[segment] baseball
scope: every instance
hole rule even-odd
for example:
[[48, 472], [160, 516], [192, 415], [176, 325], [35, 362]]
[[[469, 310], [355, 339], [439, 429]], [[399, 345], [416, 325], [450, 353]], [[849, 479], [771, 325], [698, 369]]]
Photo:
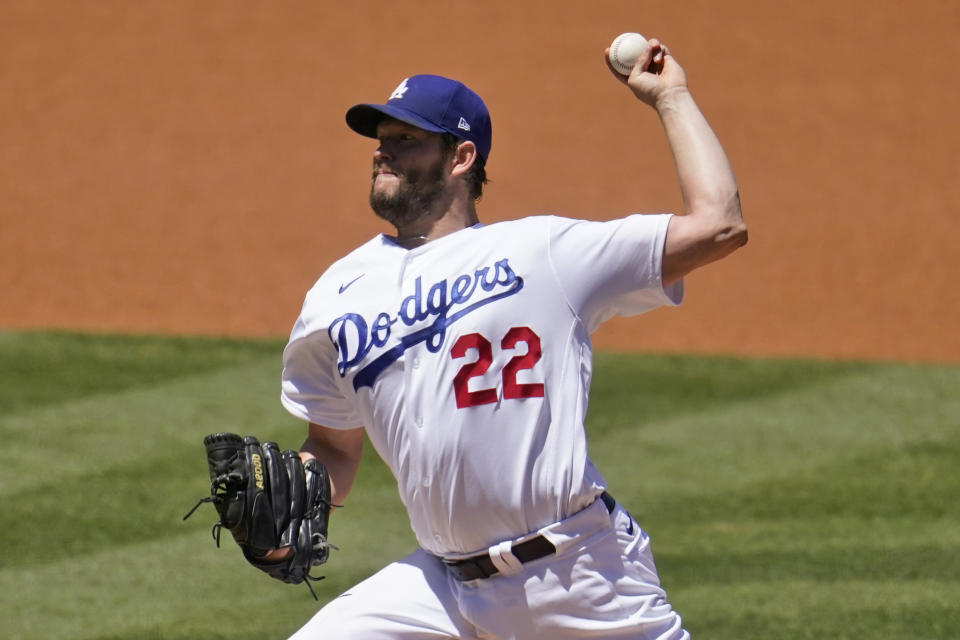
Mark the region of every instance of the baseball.
[[615, 38], [610, 46], [609, 56], [611, 64], [618, 73], [626, 76], [630, 74], [637, 59], [640, 55], [647, 44], [647, 40], [641, 34], [629, 32], [621, 34]]

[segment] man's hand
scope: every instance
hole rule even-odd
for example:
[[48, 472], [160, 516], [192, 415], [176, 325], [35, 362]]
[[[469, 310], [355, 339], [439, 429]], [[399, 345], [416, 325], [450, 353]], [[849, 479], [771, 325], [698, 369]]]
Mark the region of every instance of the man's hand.
[[610, 63], [610, 48], [605, 49], [604, 54], [606, 63], [611, 72], [619, 81], [628, 86], [641, 101], [657, 109], [660, 99], [677, 89], [685, 89], [687, 85], [686, 74], [670, 53], [667, 47], [654, 38], [648, 41], [647, 45], [638, 58], [629, 76], [625, 76], [616, 71]]

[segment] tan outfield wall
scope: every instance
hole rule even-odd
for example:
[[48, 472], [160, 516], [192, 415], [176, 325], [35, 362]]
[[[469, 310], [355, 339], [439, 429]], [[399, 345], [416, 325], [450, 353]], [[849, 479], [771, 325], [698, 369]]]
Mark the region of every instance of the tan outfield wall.
[[398, 1], [394, 3], [74, 0], [12, 0], [0, 4], [0, 150], [0, 326], [280, 336], [288, 332], [307, 287], [332, 260], [385, 227], [369, 213], [365, 201], [372, 142], [352, 134], [342, 122], [345, 109], [357, 101], [383, 101], [406, 74], [435, 73], [461, 78], [485, 97], [493, 116], [494, 140], [481, 216], [489, 222], [542, 212], [604, 220], [635, 211], [675, 211], [681, 207], [669, 154], [655, 116], [609, 76], [601, 50], [619, 31], [636, 30], [665, 41], [686, 69], [695, 96], [722, 139], [738, 174], [752, 241], [741, 253], [689, 278], [683, 307], [610, 323], [597, 334], [598, 346], [643, 350], [960, 362], [959, 225], [960, 86], [955, 80], [960, 51], [960, 3], [948, 1], [771, 3], [758, 0], [655, 2]]

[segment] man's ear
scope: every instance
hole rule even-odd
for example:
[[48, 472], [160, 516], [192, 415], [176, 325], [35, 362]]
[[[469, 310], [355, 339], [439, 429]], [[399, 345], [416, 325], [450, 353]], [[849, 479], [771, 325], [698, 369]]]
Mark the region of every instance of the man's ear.
[[452, 158], [451, 176], [456, 176], [466, 174], [472, 166], [478, 157], [476, 145], [470, 141], [462, 141], [457, 145]]

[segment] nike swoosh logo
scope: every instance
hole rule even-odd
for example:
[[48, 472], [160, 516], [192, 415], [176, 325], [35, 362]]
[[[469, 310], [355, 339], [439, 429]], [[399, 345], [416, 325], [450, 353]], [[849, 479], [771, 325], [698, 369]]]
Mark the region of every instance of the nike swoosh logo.
[[365, 275], [366, 274], [361, 274], [346, 284], [342, 284], [339, 288], [339, 293], [341, 294], [345, 292], [348, 288]]

